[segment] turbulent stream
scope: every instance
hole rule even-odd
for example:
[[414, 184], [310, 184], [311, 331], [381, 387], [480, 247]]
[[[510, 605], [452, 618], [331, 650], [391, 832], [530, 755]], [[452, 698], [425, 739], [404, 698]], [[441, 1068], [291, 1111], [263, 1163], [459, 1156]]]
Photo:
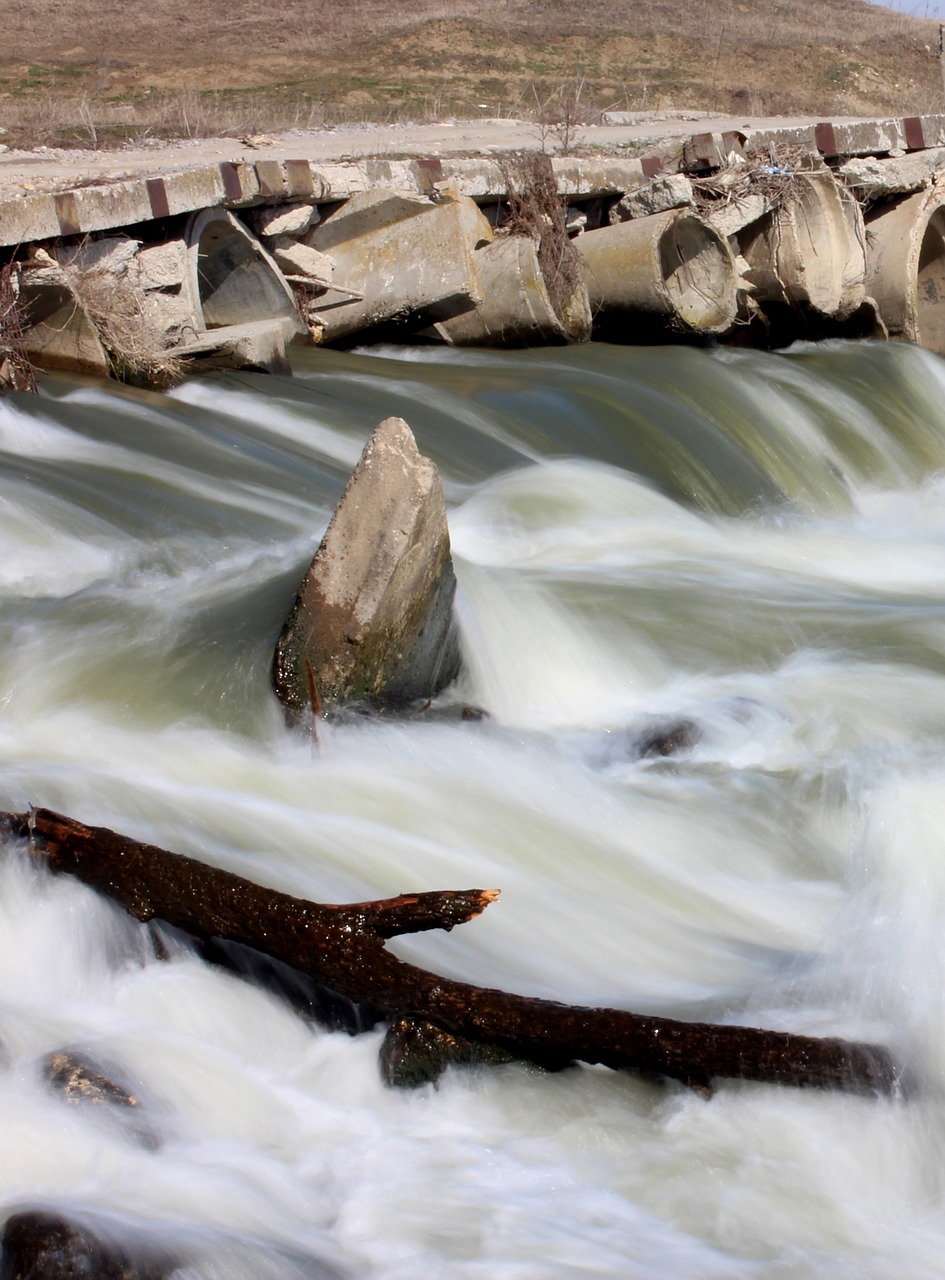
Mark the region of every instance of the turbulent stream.
[[[497, 354], [383, 348], [354, 353], [300, 352], [294, 379], [235, 375], [188, 383], [169, 396], [49, 377], [39, 397], [0, 398], [0, 772], [3, 809], [41, 805], [183, 852], [300, 896], [342, 902], [423, 889], [500, 887], [501, 901], [457, 931], [397, 941], [396, 953], [474, 983], [578, 1002], [883, 1042], [917, 1075], [916, 1095], [891, 1100], [724, 1081], [709, 1100], [681, 1087], [585, 1066], [550, 1075], [522, 1065], [461, 1071], [414, 1092], [386, 1091], [376, 1069], [381, 1030], [354, 1037], [313, 1027], [273, 996], [199, 960], [174, 938], [159, 961], [142, 927], [74, 881], [50, 876], [12, 845], [0, 858], [0, 1191], [3, 1214], [39, 1206], [177, 1251], [180, 1280], [569, 1280], [578, 1277], [768, 1280], [941, 1278], [945, 1261], [945, 361], [905, 345], [799, 345], [786, 354], [607, 347]], [[444, 714], [326, 726], [319, 749], [285, 727], [268, 682], [273, 646], [301, 576], [370, 430], [387, 415], [404, 416], [444, 477], [459, 590], [465, 674], [442, 703], [477, 704], [490, 714], [477, 722]], [[42, 1057], [65, 1046], [92, 1058], [138, 1094], [147, 1144], [103, 1109], [70, 1108], [43, 1083]], [[654, 726], [684, 719], [699, 728], [678, 755], [639, 759], [639, 742]]]

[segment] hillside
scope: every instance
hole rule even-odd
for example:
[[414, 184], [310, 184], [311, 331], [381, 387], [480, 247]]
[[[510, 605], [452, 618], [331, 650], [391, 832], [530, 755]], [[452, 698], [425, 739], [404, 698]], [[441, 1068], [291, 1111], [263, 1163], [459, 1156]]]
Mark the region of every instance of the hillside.
[[416, 0], [409, 16], [380, 0], [285, 0], [278, 8], [208, 0], [198, 8], [181, 0], [127, 0], [118, 26], [113, 9], [97, 0], [7, 0], [0, 60], [0, 123], [10, 140], [99, 144], [152, 135], [271, 130], [367, 118], [379, 120], [534, 113], [564, 83], [581, 84], [580, 111], [694, 108], [746, 114], [936, 112], [944, 107], [936, 22], [899, 14], [860, 0], [819, 0], [814, 26], [810, 0], [701, 0], [685, 5], [666, 0], [643, 0], [631, 10], [615, 0]]

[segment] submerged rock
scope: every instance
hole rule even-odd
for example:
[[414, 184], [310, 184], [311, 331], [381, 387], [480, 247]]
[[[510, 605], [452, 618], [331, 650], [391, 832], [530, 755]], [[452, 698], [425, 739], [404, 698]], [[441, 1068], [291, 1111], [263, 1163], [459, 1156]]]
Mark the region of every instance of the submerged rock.
[[386, 1084], [392, 1087], [415, 1088], [436, 1081], [449, 1066], [510, 1063], [515, 1060], [514, 1055], [498, 1047], [469, 1040], [449, 1032], [427, 1020], [404, 1017], [393, 1020], [380, 1049], [381, 1074]]
[[136, 1095], [101, 1071], [98, 1065], [71, 1051], [61, 1050], [47, 1055], [42, 1061], [41, 1067], [44, 1078], [52, 1089], [69, 1105], [87, 1108], [102, 1108], [126, 1128], [127, 1135], [149, 1149], [156, 1149], [159, 1144], [156, 1136], [147, 1125], [141, 1122], [141, 1102]]
[[102, 1238], [89, 1229], [47, 1212], [29, 1211], [16, 1214], [9, 1218], [3, 1232], [0, 1280], [161, 1280], [171, 1272], [174, 1265], [151, 1256], [137, 1256], [116, 1243]]
[[636, 737], [633, 743], [633, 752], [637, 759], [645, 759], [674, 755], [692, 748], [702, 739], [703, 731], [699, 724], [689, 718], [652, 723]]
[[93, 1065], [72, 1052], [61, 1051], [49, 1054], [43, 1061], [43, 1074], [52, 1088], [71, 1104], [111, 1105], [130, 1108], [139, 1107], [138, 1098], [97, 1070]]
[[452, 610], [455, 586], [442, 486], [434, 463], [419, 454], [410, 428], [401, 418], [387, 418], [376, 429], [366, 445], [301, 586], [296, 601], [277, 644], [273, 676], [275, 689], [291, 721], [297, 721], [312, 704], [306, 665], [308, 660], [321, 706], [326, 709], [352, 702], [365, 702], [379, 708], [404, 706], [415, 700], [432, 697], [456, 677], [461, 661]]

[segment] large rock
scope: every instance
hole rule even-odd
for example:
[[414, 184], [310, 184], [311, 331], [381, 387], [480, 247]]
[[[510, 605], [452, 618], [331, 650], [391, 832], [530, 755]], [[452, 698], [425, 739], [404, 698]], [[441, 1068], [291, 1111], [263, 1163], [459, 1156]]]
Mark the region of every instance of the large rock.
[[127, 1250], [124, 1245], [105, 1239], [86, 1227], [44, 1211], [28, 1211], [8, 1217], [2, 1236], [2, 1262], [0, 1266], [0, 1280], [163, 1280], [174, 1268], [173, 1262], [155, 1255], [153, 1250]]
[[277, 645], [274, 668], [274, 687], [291, 720], [297, 720], [310, 704], [305, 660], [310, 661], [322, 707], [360, 701], [377, 706], [396, 706], [434, 695], [457, 675], [460, 655], [451, 612], [455, 588], [442, 486], [435, 465], [418, 453], [413, 435], [403, 419], [389, 417], [378, 426], [365, 447], [309, 569]]

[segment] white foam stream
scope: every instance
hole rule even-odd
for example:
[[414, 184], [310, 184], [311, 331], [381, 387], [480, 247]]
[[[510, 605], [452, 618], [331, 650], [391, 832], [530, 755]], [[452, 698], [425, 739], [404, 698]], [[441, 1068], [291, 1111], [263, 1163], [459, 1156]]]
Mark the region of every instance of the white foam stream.
[[[281, 889], [329, 902], [472, 884], [503, 889], [500, 902], [462, 930], [397, 941], [396, 951], [448, 974], [540, 996], [882, 1040], [913, 1067], [922, 1089], [908, 1102], [723, 1082], [712, 1099], [593, 1068], [546, 1076], [523, 1066], [448, 1074], [438, 1086], [406, 1094], [384, 1090], [376, 1068], [379, 1031], [355, 1038], [314, 1029], [277, 1001], [173, 946], [169, 961], [155, 960], [140, 927], [78, 883], [50, 877], [15, 847], [0, 862], [0, 1210], [43, 1205], [167, 1241], [185, 1257], [178, 1280], [324, 1276], [380, 1280], [574, 1280], [581, 1276], [758, 1280], [938, 1278], [945, 1241], [945, 1187], [939, 1151], [945, 1126], [945, 809], [945, 580], [941, 491], [924, 437], [889, 444], [884, 466], [868, 477], [834, 437], [832, 464], [849, 470], [850, 512], [766, 506], [725, 519], [680, 505], [659, 481], [595, 456], [541, 461], [472, 483], [466, 462], [448, 482], [467, 665], [460, 693], [492, 714], [480, 722], [422, 720], [326, 727], [320, 752], [285, 730], [268, 689], [268, 655], [301, 569], [360, 444], [348, 418], [307, 421], [303, 410], [250, 379], [244, 388], [195, 384], [169, 403], [86, 387], [36, 405], [0, 401], [0, 447], [9, 461], [0, 496], [0, 772], [3, 808], [45, 805], [202, 858]], [[856, 415], [875, 458], [891, 430], [879, 407], [849, 387], [854, 347], [765, 361], [725, 356], [709, 372], [762, 416], [769, 397], [824, 393], [827, 413]], [[80, 1048], [138, 1091], [153, 1150], [107, 1113], [70, 1110], [41, 1081], [43, 1054]], [[699, 739], [680, 757], [637, 759], [640, 734], [683, 717], [698, 726]], [[902, 349], [926, 418], [941, 364]], [[489, 358], [437, 360], [431, 382], [493, 376]], [[371, 359], [343, 358], [343, 379], [371, 382]], [[765, 431], [798, 421], [772, 400]], [[805, 450], [818, 450], [817, 414], [805, 418]], [[466, 434], [485, 411], [477, 404], [458, 416]], [[926, 455], [921, 484], [902, 462]]]

